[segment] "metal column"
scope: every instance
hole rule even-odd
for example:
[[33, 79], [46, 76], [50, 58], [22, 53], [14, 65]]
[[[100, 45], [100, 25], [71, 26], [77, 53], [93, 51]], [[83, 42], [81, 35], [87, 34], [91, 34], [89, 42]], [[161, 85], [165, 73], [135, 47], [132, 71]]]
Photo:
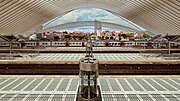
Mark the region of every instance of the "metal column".
[[168, 42], [168, 52], [170, 56], [171, 53], [171, 42]]

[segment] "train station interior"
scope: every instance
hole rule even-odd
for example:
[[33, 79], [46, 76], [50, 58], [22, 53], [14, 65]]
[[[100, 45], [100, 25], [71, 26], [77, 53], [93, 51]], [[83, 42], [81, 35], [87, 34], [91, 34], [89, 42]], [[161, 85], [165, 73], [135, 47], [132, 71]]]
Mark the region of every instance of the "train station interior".
[[180, 101], [180, 0], [91, 0], [0, 0], [0, 101]]

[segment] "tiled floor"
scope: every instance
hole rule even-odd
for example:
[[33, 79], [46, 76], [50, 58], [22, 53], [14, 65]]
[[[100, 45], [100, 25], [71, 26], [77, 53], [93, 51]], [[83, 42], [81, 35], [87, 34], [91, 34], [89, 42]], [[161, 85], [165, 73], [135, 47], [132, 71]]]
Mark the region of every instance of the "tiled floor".
[[[100, 76], [98, 80], [100, 87], [103, 99], [103, 101], [180, 101], [180, 76]], [[25, 76], [21, 76], [15, 75], [17, 76], [0, 76], [0, 101], [75, 101], [76, 93], [77, 93], [78, 81], [78, 76]]]
[[[117, 53], [107, 54], [95, 53], [93, 54], [95, 58], [96, 58], [100, 61], [161, 61], [166, 60], [162, 57], [158, 55], [160, 54], [148, 54], [132, 53]], [[58, 53], [54, 54], [40, 54], [34, 57], [30, 57], [28, 56], [23, 58], [19, 58], [18, 60], [22, 60], [37, 61], [79, 61], [81, 57], [82, 58], [85, 57], [85, 53], [70, 53], [72, 54], [66, 53]]]
[[[93, 51], [101, 50], [102, 51], [113, 51], [126, 50], [133, 50], [136, 48], [130, 47], [93, 47]], [[48, 47], [45, 49], [54, 49], [61, 50], [66, 51], [64, 50], [70, 51], [68, 50], [74, 51], [78, 51], [76, 50], [80, 51], [78, 50], [82, 51], [85, 51], [86, 49], [86, 47], [54, 47], [50, 48], [52, 47]]]

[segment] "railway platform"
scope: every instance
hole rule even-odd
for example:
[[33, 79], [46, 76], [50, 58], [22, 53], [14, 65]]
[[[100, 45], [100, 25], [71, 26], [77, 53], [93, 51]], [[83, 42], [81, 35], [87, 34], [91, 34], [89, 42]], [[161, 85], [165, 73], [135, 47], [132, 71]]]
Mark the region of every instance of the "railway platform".
[[[93, 52], [96, 53], [168, 53], [169, 51], [169, 49], [150, 49], [138, 48], [134, 47], [136, 48], [128, 47], [93, 47]], [[12, 53], [85, 53], [85, 49], [87, 48], [83, 47], [51, 47], [53, 48], [49, 47], [47, 47], [45, 48], [28, 49], [12, 49]], [[180, 49], [170, 49], [170, 52], [173, 53], [180, 53]], [[10, 49], [0, 49], [0, 53], [9, 53]]]
[[[94, 57], [98, 59], [100, 64], [100, 66], [99, 70], [101, 74], [107, 74], [105, 75], [112, 74], [163, 74], [180, 74], [180, 61], [179, 54], [177, 54], [173, 57], [169, 57], [165, 55], [159, 54], [153, 54], [147, 53], [149, 54], [139, 53], [111, 53], [107, 54], [97, 53], [93, 53]], [[2, 60], [0, 60], [0, 74], [78, 74], [79, 70], [79, 60], [85, 56], [85, 53], [37, 53], [35, 54], [23, 54], [19, 55], [22, 57], [17, 57], [10, 60], [6, 59]]]
[[[178, 75], [172, 75], [174, 76], [166, 75], [158, 75], [154, 76], [150, 75], [149, 76], [139, 75], [140, 76], [134, 75], [130, 75], [126, 76], [126, 75], [121, 76], [115, 75], [109, 75], [103, 76], [101, 74], [98, 80], [98, 83], [100, 86], [103, 101], [179, 101], [180, 99], [180, 76]], [[68, 76], [56, 75], [5, 75], [0, 75], [0, 101], [75, 101], [77, 92], [77, 88], [79, 83], [78, 78], [79, 80], [79, 76], [71, 75]]]

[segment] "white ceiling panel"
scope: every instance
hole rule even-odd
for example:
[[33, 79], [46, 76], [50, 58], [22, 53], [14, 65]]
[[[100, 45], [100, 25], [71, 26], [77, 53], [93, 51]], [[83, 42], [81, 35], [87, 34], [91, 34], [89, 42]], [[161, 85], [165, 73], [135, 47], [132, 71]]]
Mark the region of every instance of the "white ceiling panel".
[[99, 8], [107, 10], [115, 13], [151, 31], [158, 34], [180, 34], [180, 0], [0, 0], [0, 34], [23, 34], [33, 30], [34, 28], [38, 28], [43, 24], [48, 21], [71, 10], [73, 10], [79, 8], [84, 8], [88, 7]]

